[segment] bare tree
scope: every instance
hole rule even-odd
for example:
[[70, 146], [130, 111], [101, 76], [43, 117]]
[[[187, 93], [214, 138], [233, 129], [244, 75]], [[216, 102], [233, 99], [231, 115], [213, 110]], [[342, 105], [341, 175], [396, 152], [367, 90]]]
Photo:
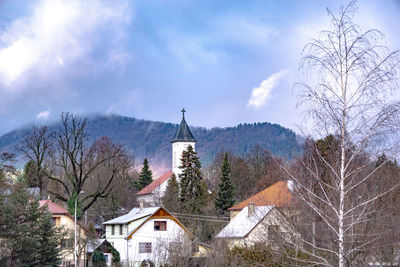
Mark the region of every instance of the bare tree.
[[46, 173], [49, 179], [59, 185], [61, 189], [60, 192], [50, 191], [55, 197], [62, 201], [67, 202], [71, 199], [77, 197], [80, 191], [84, 191], [81, 210], [84, 212], [88, 209], [100, 198], [107, 198], [115, 186], [114, 181], [125, 177], [131, 162], [121, 145], [113, 144], [109, 138], [104, 137], [94, 143], [92, 146], [88, 147], [88, 137], [86, 133], [87, 120], [64, 112], [61, 116], [62, 128], [56, 133], [55, 140], [55, 149], [51, 156], [51, 168]]
[[328, 10], [333, 29], [321, 31], [318, 37], [305, 46], [300, 66], [310, 78], [305, 82], [297, 84], [301, 91], [299, 105], [304, 105], [314, 128], [313, 136], [320, 138], [333, 134], [335, 140], [327, 155], [318, 145], [312, 144], [313, 152], [303, 159], [303, 172], [293, 172], [287, 169], [287, 173], [296, 183], [297, 194], [312, 211], [330, 235], [332, 242], [318, 243], [303, 240], [311, 250], [299, 248], [311, 257], [308, 261], [312, 265], [337, 266], [362, 265], [360, 256], [372, 247], [380, 236], [377, 232], [372, 232], [366, 225], [371, 221], [371, 217], [376, 211], [373, 207], [380, 199], [399, 187], [399, 181], [384, 185], [377, 190], [369, 190], [368, 184], [377, 172], [385, 164], [385, 160], [376, 164], [378, 155], [383, 151], [394, 154], [398, 138], [399, 112], [400, 105], [396, 97], [398, 81], [399, 51], [392, 52], [382, 43], [383, 35], [377, 30], [362, 31], [353, 21], [356, 8], [355, 1], [342, 8], [338, 16]]
[[22, 144], [16, 148], [23, 153], [26, 158], [33, 163], [34, 173], [40, 192], [40, 199], [44, 199], [45, 175], [45, 169], [46, 157], [52, 147], [52, 140], [49, 133], [48, 128], [44, 126], [40, 128], [33, 127], [33, 133], [25, 138]]
[[91, 145], [89, 143], [89, 138], [86, 132], [87, 121], [69, 113], [63, 113], [61, 116], [61, 127], [55, 132], [50, 135], [46, 127], [38, 128], [34, 128], [32, 135], [26, 138], [24, 142], [19, 148], [25, 155], [35, 165], [42, 197], [43, 184], [44, 178], [48, 179], [48, 192], [60, 200], [70, 205], [70, 212], [73, 211], [75, 199], [84, 191], [78, 202], [79, 211], [84, 212], [90, 208], [96, 201], [110, 197], [116, 191], [118, 186], [126, 183], [120, 181], [127, 178], [127, 172], [133, 163], [132, 159], [128, 156], [121, 145], [112, 143], [110, 139], [106, 137], [101, 138]]

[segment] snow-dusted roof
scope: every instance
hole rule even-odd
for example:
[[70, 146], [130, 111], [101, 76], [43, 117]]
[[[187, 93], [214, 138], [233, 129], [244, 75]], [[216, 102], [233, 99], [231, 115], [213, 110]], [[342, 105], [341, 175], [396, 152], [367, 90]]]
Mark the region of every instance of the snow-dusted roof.
[[94, 252], [94, 250], [95, 250], [107, 239], [94, 239], [90, 241], [87, 245], [87, 252], [90, 253]]
[[216, 237], [219, 238], [240, 238], [244, 237], [251, 232], [258, 223], [275, 207], [273, 206], [255, 206], [254, 213], [250, 216], [248, 216], [248, 207], [243, 208], [240, 213], [235, 216], [229, 223], [226, 227], [224, 227], [221, 231]]
[[139, 208], [133, 208], [130, 212], [126, 214], [108, 221], [104, 222], [103, 225], [116, 224], [124, 224], [137, 220], [141, 218], [150, 216], [156, 212], [160, 207], [150, 207], [146, 208], [143, 208], [142, 212]]

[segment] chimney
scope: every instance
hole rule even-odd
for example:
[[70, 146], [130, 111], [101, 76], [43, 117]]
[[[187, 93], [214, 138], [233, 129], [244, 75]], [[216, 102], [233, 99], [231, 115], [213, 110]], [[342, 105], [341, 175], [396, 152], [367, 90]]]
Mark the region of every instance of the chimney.
[[248, 205], [248, 217], [252, 216], [254, 214], [255, 210], [255, 206], [254, 202], [250, 202]]
[[140, 212], [142, 212], [144, 207], [143, 201], [140, 201]]

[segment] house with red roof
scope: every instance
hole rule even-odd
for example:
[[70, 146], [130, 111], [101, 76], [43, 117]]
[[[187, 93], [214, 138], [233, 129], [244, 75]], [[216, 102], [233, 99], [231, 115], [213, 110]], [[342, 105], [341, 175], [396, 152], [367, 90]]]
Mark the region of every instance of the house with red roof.
[[[69, 266], [74, 264], [74, 217], [69, 214], [67, 210], [51, 201], [52, 200], [39, 200], [39, 207], [45, 207], [52, 215], [52, 221], [55, 226], [60, 228], [67, 233], [64, 239], [63, 238], [60, 242], [62, 250], [61, 253], [62, 262], [61, 266]], [[79, 266], [85, 267], [88, 266], [87, 247], [87, 238], [89, 233], [86, 227], [77, 220], [77, 236], [78, 260]]]
[[166, 172], [156, 179], [150, 184], [137, 193], [136, 198], [137, 202], [141, 202], [146, 204], [146, 206], [157, 206], [161, 204], [161, 198], [164, 196], [168, 181], [172, 174], [175, 174], [178, 180], [181, 172], [180, 165], [180, 161], [183, 151], [187, 150], [189, 144], [195, 151], [195, 145], [197, 141], [194, 137], [185, 119], [185, 114], [186, 110], [182, 108], [182, 120], [174, 136], [171, 141], [172, 147], [172, 170]]
[[279, 181], [245, 200], [229, 208], [231, 219], [232, 219], [243, 209], [252, 203], [256, 206], [274, 206], [276, 207], [287, 216], [290, 217], [293, 212], [297, 209], [298, 204], [298, 200], [293, 193], [294, 188], [293, 181]]
[[216, 238], [225, 241], [229, 248], [238, 247], [245, 247], [261, 245], [267, 245], [273, 248], [277, 248], [281, 242], [298, 243], [298, 234], [293, 226], [292, 221], [293, 215], [296, 215], [298, 201], [293, 193], [294, 188], [292, 181], [280, 181], [230, 208], [230, 222], [217, 234]]

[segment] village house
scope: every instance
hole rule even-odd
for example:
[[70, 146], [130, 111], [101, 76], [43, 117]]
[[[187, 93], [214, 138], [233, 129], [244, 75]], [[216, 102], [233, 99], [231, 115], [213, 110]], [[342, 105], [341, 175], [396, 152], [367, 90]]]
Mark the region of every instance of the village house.
[[289, 218], [294, 218], [297, 214], [298, 208], [298, 201], [293, 193], [294, 188], [293, 181], [279, 181], [270, 186], [256, 194], [241, 202], [228, 209], [230, 212], [230, 216], [232, 220], [240, 211], [246, 207], [251, 203], [254, 203], [255, 206], [274, 206], [280, 210], [283, 214]]
[[137, 193], [136, 197], [137, 203], [143, 202], [147, 206], [156, 206], [161, 204], [161, 198], [164, 196], [168, 181], [172, 174], [175, 174], [178, 180], [181, 172], [180, 165], [180, 161], [183, 151], [187, 150], [188, 146], [192, 146], [195, 152], [195, 145], [197, 141], [193, 135], [185, 119], [185, 109], [182, 109], [182, 120], [174, 136], [171, 141], [172, 147], [172, 170], [166, 172], [147, 186]]
[[296, 238], [297, 234], [291, 222], [291, 218], [295, 217], [296, 211], [296, 200], [293, 194], [293, 185], [291, 181], [279, 181], [262, 191], [254, 195], [240, 203], [230, 208], [230, 222], [217, 234], [216, 238], [220, 240], [224, 240], [230, 248], [237, 247], [264, 245], [275, 247], [279, 245], [279, 241], [292, 242], [296, 242]]
[[106, 230], [106, 239], [120, 254], [121, 262], [125, 264], [129, 263], [129, 266], [138, 266], [144, 262], [151, 262], [155, 264], [159, 264], [165, 262], [171, 250], [178, 251], [189, 254], [184, 256], [190, 256], [192, 247], [192, 243], [194, 236], [178, 219], [162, 207], [149, 207], [145, 208], [142, 204], [140, 208], [133, 208], [129, 213], [103, 223]]
[[[39, 207], [46, 207], [48, 211], [52, 214], [52, 221], [55, 227], [61, 227], [63, 231], [67, 231], [66, 238], [62, 239], [60, 243], [62, 249], [61, 254], [62, 262], [61, 266], [69, 266], [74, 264], [74, 217], [69, 214], [68, 211], [56, 204], [50, 200], [39, 200]], [[84, 267], [88, 266], [87, 247], [87, 241], [89, 233], [86, 227], [79, 222], [77, 222], [77, 243], [78, 263], [80, 267]]]

